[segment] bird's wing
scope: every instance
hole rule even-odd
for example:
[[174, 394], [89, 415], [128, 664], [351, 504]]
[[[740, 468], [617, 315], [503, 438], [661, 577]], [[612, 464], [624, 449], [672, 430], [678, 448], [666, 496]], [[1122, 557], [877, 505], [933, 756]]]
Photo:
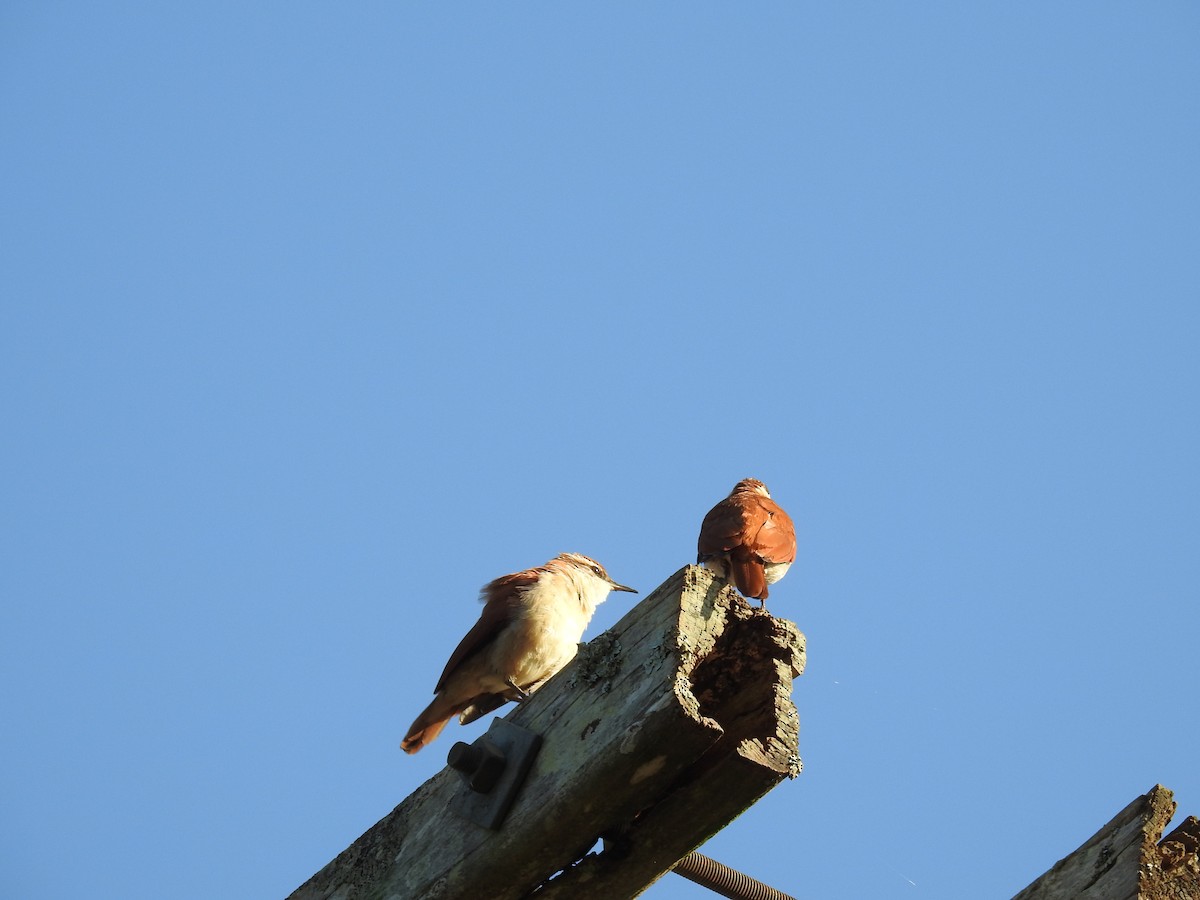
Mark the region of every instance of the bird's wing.
[[747, 544], [756, 555], [767, 562], [776, 563], [791, 562], [795, 560], [797, 546], [793, 522], [785, 511], [769, 498], [763, 497], [755, 497], [747, 512]]
[[739, 498], [727, 497], [711, 509], [702, 522], [698, 542], [698, 557], [702, 558], [714, 554], [728, 551], [739, 545], [744, 538], [746, 510]]
[[440, 692], [451, 675], [463, 662], [488, 645], [515, 616], [520, 604], [519, 600], [521, 593], [537, 581], [538, 575], [536, 571], [531, 570], [500, 577], [486, 585], [480, 593], [484, 606], [479, 619], [463, 638], [451, 655], [435, 688], [435, 693]]

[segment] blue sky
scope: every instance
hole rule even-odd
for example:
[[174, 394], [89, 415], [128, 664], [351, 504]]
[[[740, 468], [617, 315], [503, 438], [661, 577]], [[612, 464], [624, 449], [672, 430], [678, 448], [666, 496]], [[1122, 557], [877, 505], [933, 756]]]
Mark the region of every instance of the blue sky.
[[[1158, 781], [1175, 790], [1183, 814], [1200, 812], [1192, 685], [1200, 620], [1200, 362], [1200, 14], [1194, 4], [356, 4], [11, 4], [0, 13], [0, 384], [6, 439], [0, 446], [0, 713], [0, 831], [6, 896], [283, 897], [438, 770], [452, 741], [487, 728], [456, 726], [412, 759], [397, 744], [477, 610], [481, 584], [569, 549], [587, 553], [645, 594], [693, 558], [700, 518], [740, 477], [760, 477], [798, 522], [800, 558], [770, 603], [809, 636], [809, 670], [795, 687], [805, 768], [707, 844], [708, 854], [802, 898], [1010, 897]], [[616, 622], [635, 599], [618, 593], [598, 611], [589, 639]], [[674, 876], [647, 892], [655, 900], [711, 896]]]

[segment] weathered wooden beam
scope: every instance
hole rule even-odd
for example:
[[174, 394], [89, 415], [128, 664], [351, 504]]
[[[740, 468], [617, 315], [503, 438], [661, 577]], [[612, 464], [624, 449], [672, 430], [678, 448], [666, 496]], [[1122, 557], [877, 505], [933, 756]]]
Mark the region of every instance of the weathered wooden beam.
[[[434, 776], [290, 896], [290, 900], [354, 900], [358, 898], [520, 898], [541, 887], [537, 897], [634, 897], [782, 780], [799, 772], [797, 715], [790, 699], [792, 679], [804, 670], [804, 638], [794, 625], [754, 608], [706, 570], [691, 565], [677, 572], [609, 630], [582, 648], [575, 661], [506, 718], [543, 736], [542, 747], [508, 817], [496, 832], [471, 824], [450, 811], [452, 797], [466, 788], [459, 774], [448, 769]], [[605, 853], [588, 854], [602, 837], [608, 839]]]
[[1136, 799], [1080, 847], [1018, 894], [1013, 900], [1200, 900], [1200, 824], [1195, 817], [1189, 817], [1166, 838], [1162, 838], [1163, 831], [1174, 815], [1176, 806], [1168, 789], [1158, 785], [1145, 795]]

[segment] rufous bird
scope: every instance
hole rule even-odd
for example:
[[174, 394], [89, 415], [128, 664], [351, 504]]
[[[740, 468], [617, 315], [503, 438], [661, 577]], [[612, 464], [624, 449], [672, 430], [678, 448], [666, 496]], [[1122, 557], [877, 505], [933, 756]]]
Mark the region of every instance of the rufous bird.
[[414, 753], [434, 740], [453, 716], [458, 715], [464, 725], [512, 700], [523, 701], [572, 660], [596, 608], [613, 590], [637, 593], [635, 589], [616, 583], [598, 562], [580, 553], [561, 553], [543, 565], [497, 578], [483, 587], [479, 598], [485, 604], [479, 619], [454, 650], [436, 686], [434, 700], [414, 721], [400, 746], [406, 753]]
[[708, 512], [702, 523], [699, 536], [697, 561], [728, 581], [732, 581], [745, 597], [759, 599], [764, 610], [769, 586], [781, 579], [795, 559], [797, 547], [793, 522], [786, 512], [772, 499], [765, 484], [755, 479], [744, 479], [735, 485], [730, 494]]

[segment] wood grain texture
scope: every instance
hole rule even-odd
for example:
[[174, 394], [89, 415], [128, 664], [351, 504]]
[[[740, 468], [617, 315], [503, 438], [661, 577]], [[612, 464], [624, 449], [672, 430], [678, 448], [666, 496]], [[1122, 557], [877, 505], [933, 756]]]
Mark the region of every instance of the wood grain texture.
[[[706, 570], [693, 565], [678, 571], [612, 628], [581, 649], [575, 660], [507, 718], [542, 735], [544, 742], [527, 781], [502, 827], [493, 833], [449, 812], [450, 798], [465, 788], [457, 773], [443, 769], [290, 896], [294, 900], [354, 900], [358, 898], [521, 898], [543, 885], [538, 898], [557, 896], [618, 898], [637, 894], [783, 779], [799, 773], [797, 713], [790, 699], [792, 679], [804, 670], [804, 639], [794, 625], [756, 609]], [[601, 836], [609, 838], [609, 851], [588, 855]]]
[[1051, 869], [1018, 894], [1013, 900], [1200, 900], [1200, 866], [1196, 852], [1200, 833], [1194, 817], [1190, 817], [1166, 839], [1162, 839], [1163, 831], [1174, 815], [1176, 806], [1169, 790], [1157, 784], [1151, 791], [1135, 800], [1075, 851], [1055, 864]]

